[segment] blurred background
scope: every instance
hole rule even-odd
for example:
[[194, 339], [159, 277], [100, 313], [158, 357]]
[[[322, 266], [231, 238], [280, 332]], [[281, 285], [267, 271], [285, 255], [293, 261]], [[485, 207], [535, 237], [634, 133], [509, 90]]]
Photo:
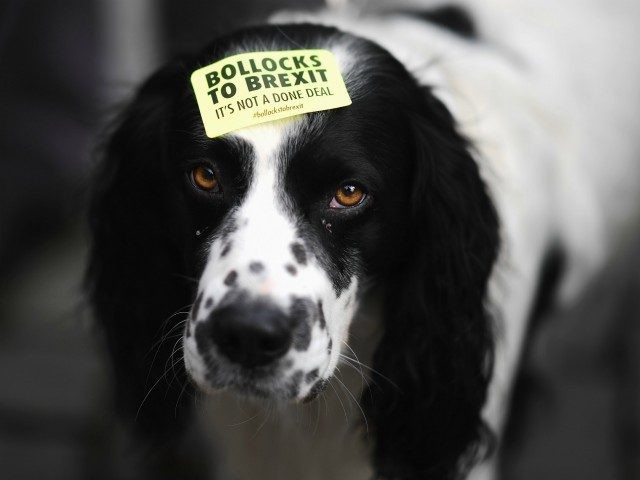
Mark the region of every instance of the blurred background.
[[[0, 12], [0, 473], [6, 479], [115, 478], [122, 465], [114, 446], [118, 430], [111, 414], [107, 366], [82, 293], [82, 279], [87, 249], [85, 215], [88, 181], [102, 129], [142, 79], [172, 55], [197, 48], [221, 32], [260, 20], [278, 8], [320, 8], [321, 0], [234, 0], [230, 2], [125, 0], [67, 0], [63, 2], [1, 0]], [[509, 428], [502, 467], [505, 479], [640, 479], [640, 235], [636, 235], [576, 305], [559, 312], [543, 312], [527, 350], [517, 392], [513, 418]]]

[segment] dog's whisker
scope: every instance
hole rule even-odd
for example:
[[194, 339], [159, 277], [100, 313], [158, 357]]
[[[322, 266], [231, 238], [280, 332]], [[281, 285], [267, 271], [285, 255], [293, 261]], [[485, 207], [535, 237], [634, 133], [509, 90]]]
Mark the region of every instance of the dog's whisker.
[[365, 386], [368, 387], [372, 384], [377, 387], [381, 386], [377, 383], [376, 383], [374, 379], [369, 378], [364, 375], [362, 370], [359, 365], [354, 364], [349, 358], [340, 357], [341, 364], [343, 364], [349, 367], [355, 371], [360, 377], [360, 387], [364, 392]]
[[178, 414], [178, 410], [180, 403], [180, 401], [183, 395], [186, 390], [189, 383], [189, 381], [186, 375], [183, 381], [183, 385], [176, 401], [175, 407], [174, 410], [174, 418], [176, 418], [177, 420]]
[[200, 280], [186, 275], [177, 273], [173, 273], [172, 275], [176, 277], [184, 279], [192, 282], [198, 285], [199, 281]]
[[[153, 367], [154, 367], [157, 356], [161, 348], [161, 344], [155, 354], [149, 367], [145, 383], [148, 384], [149, 378], [151, 375], [153, 371]], [[166, 337], [165, 341], [168, 341], [177, 338], [179, 342], [180, 341], [182, 337], [182, 335], [178, 335], [174, 336]]]
[[181, 321], [175, 325], [165, 334], [158, 340], [153, 344], [149, 351], [145, 356], [145, 358], [149, 356], [153, 351], [154, 355], [155, 356], [161, 347], [164, 342], [170, 339], [176, 338], [176, 336], [182, 336], [182, 332], [174, 335], [175, 331], [185, 326], [186, 324], [186, 319]]
[[[314, 401], [316, 408], [316, 418], [314, 428], [312, 434], [315, 438], [319, 425], [320, 419], [320, 403], [321, 402], [317, 401], [315, 403]], [[321, 394], [326, 403], [326, 399], [324, 399], [324, 392]]]
[[[365, 382], [368, 385], [367, 381], [361, 367], [362, 362], [360, 362], [358, 357], [356, 353], [353, 349], [347, 342], [343, 340], [342, 342], [350, 351], [354, 356], [356, 360], [356, 365], [358, 365], [358, 370], [360, 374], [361, 378], [361, 388], [364, 388]], [[339, 351], [339, 355], [341, 359], [344, 358], [348, 358], [348, 357], [340, 352]]]
[[[167, 379], [167, 375], [172, 368], [176, 365], [176, 360], [174, 357], [176, 345], [182, 340], [179, 338], [174, 344], [172, 348], [171, 353], [166, 360], [164, 365], [162, 377], [167, 381], [168, 386], [172, 385], [174, 380], [176, 379], [175, 372], [173, 377], [169, 380]], [[179, 362], [182, 359], [178, 359]]]
[[369, 431], [369, 425], [364, 411], [360, 405], [359, 401], [353, 394], [340, 378], [337, 375], [335, 378], [346, 391], [347, 393], [353, 401], [360, 411], [361, 414], [365, 424], [365, 429], [367, 434]]
[[228, 427], [231, 428], [239, 427], [248, 423], [256, 418], [260, 415], [261, 411], [259, 409], [254, 415], [239, 422], [234, 423], [225, 425]]
[[[148, 356], [158, 344], [164, 342], [165, 336], [171, 334], [175, 329], [180, 327], [184, 325], [188, 320], [188, 316], [185, 316], [185, 318], [180, 320], [173, 325], [172, 326], [169, 331], [165, 332], [164, 326], [160, 333], [160, 337], [157, 341], [152, 344], [147, 353], [146, 356]], [[181, 312], [177, 312], [172, 315], [172, 318], [180, 314], [188, 315], [188, 311], [183, 311]]]
[[146, 401], [150, 395], [164, 377], [164, 372], [156, 381], [151, 387], [146, 394], [140, 404], [136, 412], [136, 414], [134, 418], [134, 423], [138, 418], [140, 413]]
[[[364, 394], [365, 390], [370, 399], [373, 400], [373, 392], [371, 388], [372, 385], [380, 389], [382, 388], [380, 384], [373, 379], [375, 378], [364, 376], [362, 378], [364, 385], [360, 385]], [[357, 371], [362, 375], [362, 370], [357, 366], [352, 363], [352, 359], [348, 357], [341, 357], [340, 360], [344, 362], [344, 364]]]
[[148, 384], [149, 378], [153, 370], [154, 365], [158, 355], [164, 343], [169, 340], [177, 337], [179, 341], [183, 338], [181, 333], [176, 335], [170, 335], [171, 331], [161, 339], [156, 343], [155, 352], [152, 360], [149, 366], [148, 372], [146, 377], [145, 384]]
[[177, 379], [177, 374], [175, 368], [176, 365], [183, 361], [182, 355], [178, 355], [178, 357], [174, 358], [176, 354], [180, 354], [183, 350], [184, 346], [180, 345], [182, 338], [178, 338], [178, 339], [174, 344], [171, 355], [170, 355], [169, 359], [171, 362], [171, 370], [173, 374], [170, 384], [173, 384], [173, 381]]
[[189, 313], [191, 308], [192, 308], [192, 304], [187, 304], [180, 307], [168, 316], [162, 323], [159, 329], [163, 332], [168, 322], [176, 316], [182, 314], [187, 314]]
[[[343, 374], [339, 367], [336, 367], [334, 377], [333, 377], [338, 383], [339, 381], [339, 386], [341, 387], [341, 391], [345, 389], [345, 387], [344, 383], [340, 380], [339, 376]], [[353, 410], [352, 400], [348, 395], [346, 398], [346, 403], [348, 408], [349, 414], [352, 414]]]
[[272, 408], [272, 404], [270, 401], [267, 405], [266, 413], [265, 414], [265, 418], [261, 424], [259, 426], [254, 434], [253, 433], [252, 439], [255, 439], [258, 435], [261, 430], [269, 420], [271, 414]]
[[332, 382], [331, 378], [328, 383], [330, 385], [334, 392], [336, 397], [344, 412], [345, 424], [349, 425], [349, 421], [347, 412], [343, 402], [338, 392]]
[[[159, 339], [150, 346], [148, 351], [145, 355], [145, 358], [152, 353], [157, 346], [163, 343], [167, 336], [169, 335], [177, 329], [185, 325], [188, 320], [188, 316], [174, 324], [168, 332], [164, 333], [164, 326], [162, 329], [161, 335]], [[171, 317], [166, 320], [165, 323], [171, 318], [172, 318], [179, 314], [188, 314], [188, 311], [179, 311], [174, 313]]]
[[365, 364], [343, 354], [340, 354], [342, 359], [348, 359], [349, 361], [354, 362], [358, 365], [365, 369], [370, 371], [379, 377], [387, 381], [394, 387], [399, 390], [399, 386], [392, 380], [377, 370]]

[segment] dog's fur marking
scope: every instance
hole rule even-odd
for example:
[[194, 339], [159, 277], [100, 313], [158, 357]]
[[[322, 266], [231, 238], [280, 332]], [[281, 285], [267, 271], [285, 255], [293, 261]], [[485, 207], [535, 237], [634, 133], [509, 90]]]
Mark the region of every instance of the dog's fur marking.
[[[622, 19], [614, 37], [593, 11], [585, 65], [578, 65], [582, 51], [559, 35], [546, 37], [513, 12], [513, 23], [491, 2], [474, 12], [475, 2], [462, 0], [478, 18], [472, 42], [411, 16], [363, 17], [318, 12], [310, 16], [282, 15], [279, 21], [313, 21], [316, 25], [257, 26], [223, 37], [195, 56], [183, 58], [162, 68], [143, 86], [110, 139], [92, 209], [93, 244], [89, 273], [91, 297], [114, 363], [119, 411], [149, 446], [160, 437], [179, 446], [180, 430], [188, 421], [189, 397], [172, 384], [150, 391], [145, 381], [166, 375], [163, 366], [173, 364], [184, 375], [171, 347], [160, 341], [164, 326], [183, 330], [184, 370], [200, 389], [213, 394], [215, 408], [201, 422], [215, 421], [228, 460], [226, 471], [239, 478], [315, 478], [454, 479], [464, 474], [488, 443], [485, 426], [500, 438], [542, 263], [550, 248], [558, 248], [567, 259], [567, 272], [561, 283], [561, 299], [574, 297], [608, 257], [638, 201], [638, 118], [640, 60], [627, 45], [637, 45], [637, 26]], [[351, 106], [246, 128], [213, 140], [205, 137], [188, 84], [188, 73], [198, 66], [238, 52], [295, 48], [329, 48], [337, 59], [353, 102]], [[343, 210], [332, 207], [336, 190], [346, 183], [361, 182], [366, 193], [361, 204]], [[197, 163], [206, 163], [220, 181], [221, 191], [206, 192], [196, 189], [190, 171]], [[369, 386], [342, 373], [361, 362], [373, 371]], [[495, 456], [469, 473], [474, 480], [495, 477]], [[237, 355], [237, 344], [254, 339], [262, 358]], [[629, 53], [624, 68], [612, 61], [604, 42]], [[317, 436], [295, 421], [299, 409], [304, 420], [318, 419]], [[237, 331], [225, 339], [220, 330], [224, 311]], [[174, 314], [192, 303], [184, 329]], [[353, 415], [341, 409], [358, 398]], [[152, 347], [161, 361], [146, 357]], [[577, 61], [564, 66], [562, 54]], [[342, 391], [340, 378], [354, 397]], [[342, 31], [316, 24], [338, 25]], [[258, 452], [248, 463], [247, 452]]]

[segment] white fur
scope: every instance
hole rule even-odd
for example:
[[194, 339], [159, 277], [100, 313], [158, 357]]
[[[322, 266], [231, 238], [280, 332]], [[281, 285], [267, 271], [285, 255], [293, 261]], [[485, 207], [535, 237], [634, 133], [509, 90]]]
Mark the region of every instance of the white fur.
[[[568, 268], [561, 291], [563, 301], [574, 299], [615, 248], [639, 208], [640, 144], [637, 140], [640, 129], [640, 58], [635, 51], [639, 41], [640, 7], [632, 2], [499, 0], [455, 2], [467, 5], [480, 21], [481, 43], [467, 42], [446, 31], [419, 20], [403, 16], [379, 18], [362, 16], [361, 11], [416, 5], [422, 8], [449, 2], [409, 1], [337, 2], [348, 4], [344, 11], [307, 15], [284, 13], [271, 19], [275, 22], [308, 20], [335, 26], [378, 43], [389, 50], [423, 83], [431, 85], [455, 116], [463, 133], [470, 138], [477, 149], [479, 166], [500, 215], [503, 245], [498, 264], [491, 279], [487, 301], [498, 322], [495, 370], [483, 416], [498, 435], [504, 426], [513, 379], [519, 360], [543, 253], [554, 242], [560, 242], [568, 253]], [[472, 471], [471, 478], [495, 478], [495, 458]]]
[[[219, 478], [232, 478], [238, 480], [325, 480], [329, 479], [372, 480], [373, 471], [370, 460], [371, 448], [367, 434], [368, 425], [357, 403], [369, 376], [366, 369], [343, 359], [330, 385], [319, 399], [309, 404], [273, 405], [243, 400], [232, 394], [222, 393], [211, 397], [200, 412], [202, 424], [213, 424], [215, 428], [211, 435], [215, 458], [220, 459], [217, 467], [223, 471]], [[353, 322], [348, 342], [363, 364], [371, 365], [373, 352], [381, 334], [378, 298], [372, 291], [370, 299], [366, 299]], [[354, 359], [354, 353], [347, 349], [345, 354]]]
[[[513, 377], [517, 367], [543, 254], [553, 242], [560, 242], [569, 254], [568, 274], [561, 290], [565, 301], [575, 297], [615, 247], [638, 204], [640, 115], [636, 112], [640, 101], [640, 58], [633, 52], [638, 42], [638, 8], [629, 1], [602, 2], [569, 0], [564, 2], [485, 0], [465, 2], [478, 17], [483, 43], [469, 43], [444, 30], [409, 17], [369, 18], [334, 11], [310, 15], [280, 14], [273, 21], [307, 21], [329, 24], [380, 43], [408, 67], [422, 83], [432, 85], [477, 149], [477, 161], [500, 215], [503, 245], [486, 300], [499, 323], [495, 370], [483, 416], [499, 435], [505, 422]], [[236, 214], [251, 221], [233, 237], [241, 246], [227, 262], [214, 262], [221, 247], [214, 242], [200, 288], [220, 299], [225, 269], [236, 268], [240, 272], [254, 259], [268, 262], [268, 272], [277, 271], [295, 234], [291, 218], [276, 200], [279, 187], [276, 162], [278, 146], [294, 128], [294, 124], [255, 127], [236, 133], [253, 145], [257, 153], [256, 175], [246, 200]], [[270, 469], [237, 473], [242, 478], [302, 478], [300, 471], [270, 471], [295, 460], [280, 458], [289, 454], [306, 462], [305, 478], [357, 478], [370, 472], [362, 461], [368, 449], [333, 425], [334, 413], [322, 418], [321, 437], [312, 441], [281, 426], [296, 413], [276, 414], [277, 422], [266, 421], [268, 433], [260, 447], [245, 433], [236, 435], [219, 407], [215, 413], [232, 458], [241, 463], [248, 444], [267, 453], [253, 463]], [[343, 346], [356, 301], [349, 301], [356, 287], [353, 283], [341, 298], [329, 298], [326, 318], [335, 344]], [[312, 265], [300, 285], [276, 274], [265, 292], [284, 303], [288, 291], [308, 291], [304, 281], [316, 291], [331, 292], [327, 277]], [[343, 465], [342, 472], [320, 477], [309, 452]], [[471, 472], [471, 479], [495, 478], [495, 458]], [[343, 70], [351, 65], [349, 46], [334, 46]], [[196, 377], [200, 368], [187, 340], [187, 364]], [[264, 285], [250, 280], [242, 286], [259, 291]], [[325, 362], [329, 373], [339, 360], [337, 354]], [[379, 1], [368, 4], [380, 9], [390, 2]], [[348, 474], [352, 457], [360, 467]], [[421, 0], [422, 7], [444, 2]], [[351, 448], [336, 450], [336, 441]], [[408, 1], [393, 3], [396, 7], [417, 2]], [[356, 2], [359, 11], [367, 8], [362, 2]], [[289, 449], [291, 437], [298, 448]]]
[[[238, 272], [237, 286], [254, 297], [265, 297], [286, 312], [290, 309], [293, 296], [311, 298], [315, 303], [322, 301], [327, 330], [321, 329], [318, 322], [312, 325], [310, 346], [301, 352], [291, 348], [287, 355], [292, 365], [281, 372], [283, 380], [299, 369], [306, 374], [316, 369], [320, 372], [319, 379], [327, 379], [333, 374], [346, 341], [350, 324], [358, 304], [355, 298], [358, 282], [353, 277], [348, 287], [337, 296], [327, 272], [319, 265], [312, 251], [307, 248], [307, 265], [298, 265], [294, 259], [290, 247], [293, 242], [303, 242], [297, 236], [292, 210], [287, 203], [282, 184], [283, 164], [279, 154], [286, 141], [294, 136], [302, 121], [299, 116], [284, 121], [262, 124], [236, 131], [229, 136], [241, 139], [251, 145], [253, 152], [253, 176], [247, 193], [241, 205], [232, 212], [232, 220], [238, 228], [226, 238], [217, 238], [210, 245], [207, 263], [198, 284], [204, 299], [214, 299], [209, 307], [202, 306], [189, 321], [189, 325], [205, 321], [208, 315], [231, 288], [223, 283], [230, 271]], [[196, 346], [196, 336], [184, 336], [185, 365], [192, 378], [205, 390], [210, 391], [211, 387], [205, 378], [206, 368]], [[299, 400], [307, 396], [314, 384], [301, 382], [298, 396]], [[249, 265], [256, 261], [265, 265], [265, 271], [258, 273], [250, 272]], [[297, 271], [295, 276], [286, 271], [286, 265], [293, 265]], [[229, 241], [231, 246], [229, 253], [224, 256], [220, 254]], [[331, 338], [333, 347], [329, 352], [327, 347]]]

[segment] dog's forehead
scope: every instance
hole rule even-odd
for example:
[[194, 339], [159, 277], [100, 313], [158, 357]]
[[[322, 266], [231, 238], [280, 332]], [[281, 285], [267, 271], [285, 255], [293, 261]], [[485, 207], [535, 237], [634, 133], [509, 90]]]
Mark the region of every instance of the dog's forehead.
[[[237, 139], [243, 141], [251, 147], [252, 153], [252, 160], [259, 167], [275, 167], [280, 157], [280, 153], [292, 144], [300, 145], [322, 130], [321, 126], [330, 112], [320, 112], [326, 115], [303, 114], [276, 121], [262, 123], [233, 131], [225, 136], [227, 140], [233, 141]], [[362, 74], [357, 67], [355, 50], [343, 41], [324, 46], [334, 54], [351, 95], [357, 95], [362, 83]], [[310, 138], [301, 138], [302, 133]], [[291, 140], [288, 145], [287, 140]]]
[[276, 121], [260, 124], [234, 131], [227, 136], [231, 139], [239, 139], [250, 145], [253, 155], [252, 160], [256, 163], [258, 167], [273, 167], [278, 157], [278, 153], [282, 148], [288, 138], [291, 138], [300, 127], [303, 121], [303, 117], [299, 116]]

